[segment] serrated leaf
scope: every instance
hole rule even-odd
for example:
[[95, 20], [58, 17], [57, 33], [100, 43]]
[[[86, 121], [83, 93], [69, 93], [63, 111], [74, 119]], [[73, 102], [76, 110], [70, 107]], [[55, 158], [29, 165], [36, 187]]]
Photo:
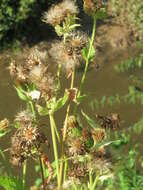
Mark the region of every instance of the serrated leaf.
[[82, 112], [81, 110], [82, 114], [86, 120], [89, 125], [93, 128], [96, 128], [100, 126], [95, 122], [97, 121], [95, 121], [88, 116], [88, 115], [83, 112], [83, 109]]

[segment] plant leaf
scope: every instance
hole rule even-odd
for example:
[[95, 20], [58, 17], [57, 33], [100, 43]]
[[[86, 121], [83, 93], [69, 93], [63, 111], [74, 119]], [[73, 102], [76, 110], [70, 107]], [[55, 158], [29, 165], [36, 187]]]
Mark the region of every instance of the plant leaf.
[[93, 128], [96, 128], [100, 126], [95, 122], [97, 121], [95, 121], [88, 116], [88, 115], [83, 112], [83, 109], [81, 112], [84, 117], [89, 125]]
[[0, 176], [0, 186], [4, 188], [6, 190], [23, 190], [22, 180], [18, 178], [9, 176]]
[[15, 87], [13, 88], [15, 88], [20, 99], [24, 101], [29, 101], [29, 98], [27, 96], [25, 91], [20, 87], [13, 86]]
[[45, 116], [49, 114], [50, 109], [46, 107], [43, 107], [39, 105], [36, 106], [38, 110], [38, 112], [41, 116]]
[[63, 97], [58, 100], [54, 105], [52, 109], [52, 112], [55, 112], [64, 106], [68, 99], [68, 95], [66, 92]]

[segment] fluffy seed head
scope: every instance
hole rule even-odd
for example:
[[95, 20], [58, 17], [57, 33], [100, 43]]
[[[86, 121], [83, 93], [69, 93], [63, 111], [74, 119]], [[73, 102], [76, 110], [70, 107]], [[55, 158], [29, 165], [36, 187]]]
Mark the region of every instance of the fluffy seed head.
[[49, 54], [54, 62], [57, 64], [61, 64], [62, 66], [63, 71], [67, 74], [67, 77], [70, 76], [71, 72], [76, 68], [80, 67], [82, 62], [84, 62], [83, 57], [82, 59], [82, 54], [81, 50], [85, 47], [87, 43], [87, 39], [88, 39], [86, 35], [80, 32], [72, 32], [67, 38], [65, 44], [64, 41], [58, 42], [58, 41], [51, 44], [51, 49], [49, 50]]
[[51, 7], [49, 11], [44, 13], [43, 20], [45, 22], [54, 26], [57, 25], [61, 24], [61, 22], [63, 22], [65, 17], [69, 16], [70, 15], [75, 15], [79, 13], [78, 8], [72, 0], [64, 0], [64, 1], [58, 4]]
[[10, 150], [11, 156], [11, 160], [10, 160], [12, 164], [17, 165], [21, 165], [24, 161], [26, 159], [33, 154], [33, 149], [38, 148], [40, 147], [41, 143], [47, 142], [45, 141], [47, 140], [46, 137], [41, 133], [40, 133], [38, 128], [36, 127], [26, 126], [17, 129], [16, 133], [14, 135], [11, 140], [11, 152]]
[[20, 126], [24, 127], [27, 126], [31, 126], [31, 125], [34, 120], [33, 114], [30, 112], [26, 110], [19, 112], [15, 117], [15, 122], [17, 122], [21, 125]]

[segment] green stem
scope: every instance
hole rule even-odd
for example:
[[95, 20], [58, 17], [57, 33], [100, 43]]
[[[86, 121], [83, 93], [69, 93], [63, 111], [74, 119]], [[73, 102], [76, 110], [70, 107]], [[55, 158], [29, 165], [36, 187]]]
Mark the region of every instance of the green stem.
[[55, 159], [56, 167], [57, 178], [58, 190], [62, 190], [61, 189], [59, 181], [59, 166], [58, 153], [56, 139], [55, 128], [55, 124], [53, 114], [51, 114], [49, 115], [50, 121], [51, 130], [52, 138], [53, 145], [54, 155]]
[[99, 174], [96, 175], [96, 176], [93, 184], [91, 190], [94, 190], [97, 184], [99, 178]]
[[39, 156], [39, 161], [40, 165], [41, 175], [43, 186], [43, 190], [46, 190], [45, 185], [45, 181], [44, 174], [42, 161], [40, 155]]
[[[68, 119], [70, 108], [70, 104], [71, 106], [70, 102], [67, 108], [65, 120], [64, 127], [63, 138], [63, 142], [64, 142], [66, 138], [67, 126]], [[74, 83], [75, 74], [75, 70], [73, 70], [72, 75], [70, 88], [73, 89]]]
[[35, 122], [37, 119], [35, 118], [37, 118], [35, 109], [32, 101], [29, 102], [31, 109], [32, 112], [33, 114]]
[[[96, 16], [94, 16], [93, 27], [93, 29], [91, 39], [89, 45], [88, 55], [87, 56], [85, 66], [84, 73], [83, 73], [80, 85], [77, 97], [79, 97], [82, 92], [84, 83], [86, 78], [87, 70], [90, 62], [89, 57], [90, 59], [91, 52], [93, 45], [95, 37], [96, 27]], [[77, 111], [77, 104], [74, 111], [75, 114]]]
[[23, 168], [23, 190], [27, 189], [26, 188], [26, 175], [27, 165], [27, 161], [24, 161]]
[[61, 71], [61, 64], [58, 64], [58, 68], [57, 75], [58, 82], [57, 86], [59, 87], [57, 87], [59, 91], [61, 87], [60, 79]]
[[93, 182], [92, 173], [92, 169], [90, 169], [89, 174], [89, 180], [90, 186], [90, 190], [92, 190]]
[[[67, 129], [68, 120], [70, 109], [71, 104], [69, 102], [69, 105], [67, 107], [66, 115], [64, 124], [63, 137], [61, 145], [61, 158], [65, 158], [64, 148], [64, 144], [66, 139]], [[63, 174], [64, 161], [62, 161], [60, 165], [60, 185], [62, 182]], [[75, 68], [72, 73], [71, 83], [70, 88], [72, 89], [74, 85], [75, 72]], [[66, 173], [64, 172], [64, 175], [66, 175]], [[68, 165], [68, 163], [65, 164]], [[67, 170], [64, 170], [65, 171]], [[64, 177], [65, 179], [65, 176]]]
[[57, 138], [59, 143], [61, 144], [61, 141], [59, 133], [55, 122], [54, 117], [53, 118], [53, 126], [56, 133]]
[[68, 167], [68, 162], [69, 161], [65, 160], [64, 170], [64, 174], [63, 178], [64, 182], [66, 180], [66, 176]]
[[89, 49], [87, 57], [84, 71], [81, 82], [80, 87], [78, 94], [79, 96], [81, 94], [84, 82], [85, 82], [87, 71], [89, 63], [89, 57], [91, 53], [92, 47], [94, 42], [96, 29], [96, 17], [94, 17], [93, 28], [91, 39], [89, 46]]

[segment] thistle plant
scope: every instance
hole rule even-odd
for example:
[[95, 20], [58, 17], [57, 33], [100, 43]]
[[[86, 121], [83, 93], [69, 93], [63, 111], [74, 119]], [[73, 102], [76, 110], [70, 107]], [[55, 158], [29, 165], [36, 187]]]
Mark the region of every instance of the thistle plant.
[[[40, 184], [39, 189], [47, 190], [48, 189], [55, 189], [59, 190], [66, 189], [87, 189], [94, 190], [98, 182], [103, 176], [107, 179], [108, 178], [113, 177], [111, 170], [112, 167], [110, 161], [106, 157], [106, 147], [114, 142], [108, 140], [107, 130], [100, 125], [98, 125], [82, 110], [82, 114], [85, 118], [88, 126], [84, 127], [78, 116], [79, 106], [85, 95], [83, 93], [83, 88], [86, 78], [86, 76], [89, 65], [95, 56], [94, 42], [96, 29], [96, 20], [105, 18], [106, 12], [101, 1], [84, 1], [84, 9], [86, 13], [90, 15], [93, 20], [93, 29], [91, 37], [90, 37], [75, 28], [81, 26], [76, 23], [79, 10], [75, 2], [74, 1], [64, 0], [64, 1], [51, 7], [43, 16], [43, 21], [53, 26], [59, 38], [59, 40], [52, 42], [47, 53], [39, 50], [38, 47], [33, 48], [25, 62], [19, 63], [12, 61], [9, 67], [10, 73], [14, 81], [14, 86], [20, 99], [26, 103], [26, 109], [16, 115], [13, 125], [16, 129], [16, 131], [11, 140], [11, 163], [15, 165], [23, 165], [23, 190], [26, 188], [26, 180], [25, 182], [27, 160], [29, 157], [35, 160], [39, 165], [41, 174], [42, 184]], [[40, 122], [39, 118], [43, 116], [48, 116], [49, 118], [54, 157], [54, 161], [51, 163], [46, 152], [44, 151], [42, 144], [49, 148], [48, 144], [47, 134], [43, 134], [40, 130]], [[65, 117], [63, 122], [63, 126], [59, 128], [55, 119], [55, 113], [60, 110], [62, 111], [65, 107], [66, 111]], [[75, 87], [75, 77], [77, 68], [83, 68], [83, 73], [79, 87]], [[61, 77], [63, 72], [65, 74], [66, 80], [70, 80], [70, 86], [62, 92], [61, 85]], [[57, 72], [52, 72], [51, 63], [56, 64]], [[74, 110], [70, 109], [73, 104]]]

